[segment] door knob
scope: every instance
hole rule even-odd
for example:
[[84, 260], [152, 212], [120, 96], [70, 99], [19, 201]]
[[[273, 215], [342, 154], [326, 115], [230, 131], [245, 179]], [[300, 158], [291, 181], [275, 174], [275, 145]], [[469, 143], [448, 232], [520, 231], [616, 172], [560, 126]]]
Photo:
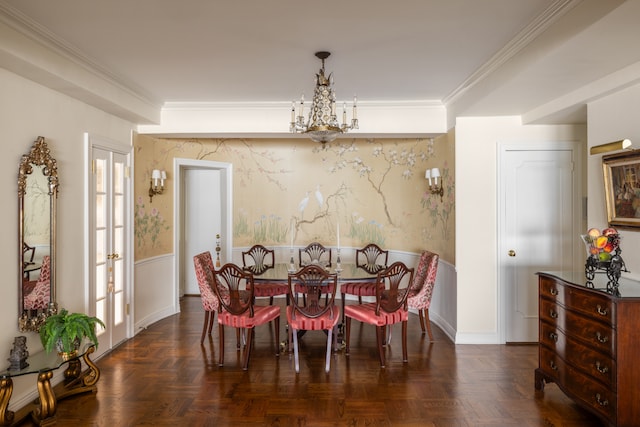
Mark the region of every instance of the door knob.
[[111, 259], [118, 259], [120, 257], [118, 253], [114, 253], [106, 256], [108, 257], [106, 258]]
[[509, 250], [508, 255], [508, 256], [513, 257], [517, 256], [516, 255], [516, 252], [513, 250]]

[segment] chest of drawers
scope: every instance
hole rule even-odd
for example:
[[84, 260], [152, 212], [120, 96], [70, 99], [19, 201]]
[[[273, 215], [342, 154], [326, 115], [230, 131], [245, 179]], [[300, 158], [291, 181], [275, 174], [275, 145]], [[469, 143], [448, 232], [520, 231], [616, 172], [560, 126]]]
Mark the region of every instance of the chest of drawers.
[[619, 296], [600, 290], [586, 287], [580, 283], [580, 273], [554, 273], [539, 273], [539, 364], [535, 372], [535, 388], [542, 392], [546, 383], [555, 383], [564, 393], [586, 409], [593, 412], [609, 426], [640, 426], [640, 283], [630, 280], [620, 281]]

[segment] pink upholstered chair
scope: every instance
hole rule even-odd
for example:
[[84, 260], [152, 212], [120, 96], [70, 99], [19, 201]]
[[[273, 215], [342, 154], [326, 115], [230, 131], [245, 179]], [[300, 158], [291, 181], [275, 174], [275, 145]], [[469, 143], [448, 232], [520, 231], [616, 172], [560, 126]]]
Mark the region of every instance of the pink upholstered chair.
[[337, 277], [335, 273], [331, 274], [321, 266], [313, 264], [304, 267], [295, 273], [288, 274], [288, 284], [290, 295], [290, 304], [287, 308], [287, 319], [293, 342], [295, 365], [295, 372], [299, 373], [298, 331], [322, 330], [327, 331], [327, 342], [325, 372], [328, 373], [330, 369], [330, 361], [333, 331], [339, 320], [340, 314], [334, 303], [337, 283]]
[[275, 339], [276, 355], [279, 355], [279, 330], [280, 308], [276, 306], [254, 306], [254, 293], [253, 274], [244, 271], [234, 264], [229, 263], [224, 265], [218, 270], [211, 272], [210, 268], [205, 268], [205, 273], [209, 278], [209, 282], [214, 284], [213, 288], [219, 301], [218, 314], [219, 336], [219, 366], [223, 366], [224, 360], [224, 327], [228, 326], [246, 331], [246, 341], [244, 355], [243, 370], [248, 369], [249, 361], [253, 339], [254, 327], [273, 322], [275, 331]]
[[[243, 269], [250, 272], [255, 276], [259, 276], [269, 269], [273, 268], [275, 264], [275, 259], [274, 250], [271, 250], [261, 245], [254, 245], [247, 251], [242, 252]], [[288, 306], [288, 287], [285, 283], [256, 281], [254, 284], [254, 295], [256, 298], [265, 297], [269, 297], [269, 304], [273, 305], [273, 296], [286, 295]]]
[[376, 302], [352, 305], [347, 305], [344, 309], [346, 328], [346, 346], [345, 353], [348, 357], [350, 350], [350, 339], [351, 319], [374, 325], [376, 330], [377, 343], [381, 367], [385, 367], [385, 355], [383, 346], [385, 342], [386, 328], [396, 323], [402, 323], [402, 342], [403, 362], [408, 362], [407, 347], [407, 332], [408, 314], [407, 299], [409, 292], [409, 288], [413, 280], [414, 268], [408, 268], [403, 262], [395, 262], [386, 269], [378, 273], [376, 280]]
[[40, 275], [32, 291], [23, 298], [23, 306], [25, 310], [29, 310], [46, 309], [50, 302], [50, 279], [51, 275], [50, 270], [50, 255], [44, 255], [42, 261], [42, 266], [40, 270]]
[[[357, 249], [355, 258], [356, 266], [365, 270], [370, 273], [376, 273], [386, 268], [388, 261], [388, 251], [382, 249], [376, 244], [370, 243], [363, 248]], [[342, 283], [340, 287], [343, 310], [344, 314], [345, 298], [346, 294], [358, 296], [358, 302], [362, 303], [362, 296], [375, 296], [375, 281], [355, 281]]]
[[425, 322], [428, 331], [429, 339], [433, 342], [433, 338], [429, 316], [429, 309], [435, 284], [438, 266], [439, 255], [425, 250], [421, 255], [408, 296], [407, 302], [409, 308], [418, 310], [423, 335], [425, 332]]
[[205, 313], [204, 323], [201, 338], [201, 344], [203, 343], [205, 334], [211, 335], [213, 324], [215, 320], [215, 314], [218, 309], [219, 305], [218, 299], [208, 281], [205, 272], [205, 267], [212, 271], [214, 270], [212, 257], [210, 252], [207, 251], [194, 256], [194, 261], [195, 273], [199, 287], [202, 305]]

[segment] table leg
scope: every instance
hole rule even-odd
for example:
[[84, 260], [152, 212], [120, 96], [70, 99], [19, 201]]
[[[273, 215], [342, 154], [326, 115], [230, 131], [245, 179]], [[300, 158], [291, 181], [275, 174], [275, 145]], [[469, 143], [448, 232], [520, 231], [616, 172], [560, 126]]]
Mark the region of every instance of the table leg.
[[32, 416], [37, 423], [42, 426], [51, 423], [55, 423], [55, 415], [57, 408], [57, 403], [55, 395], [51, 386], [50, 380], [53, 375], [53, 371], [45, 371], [38, 374], [37, 386], [39, 398], [38, 401], [38, 405], [33, 411]]
[[13, 387], [13, 383], [11, 378], [0, 378], [0, 424], [5, 425], [11, 424], [14, 418], [14, 412], [7, 410], [12, 393]]

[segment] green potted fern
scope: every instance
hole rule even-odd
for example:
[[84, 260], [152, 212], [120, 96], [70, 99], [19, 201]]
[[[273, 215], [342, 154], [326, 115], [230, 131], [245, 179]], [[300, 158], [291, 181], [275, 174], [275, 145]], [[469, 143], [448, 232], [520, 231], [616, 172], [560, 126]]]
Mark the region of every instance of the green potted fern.
[[75, 356], [82, 340], [86, 337], [97, 347], [98, 342], [96, 331], [98, 325], [105, 327], [104, 323], [100, 319], [81, 313], [70, 313], [65, 309], [61, 309], [59, 313], [49, 316], [40, 328], [39, 333], [45, 351], [51, 352], [55, 347], [60, 355], [65, 359]]

